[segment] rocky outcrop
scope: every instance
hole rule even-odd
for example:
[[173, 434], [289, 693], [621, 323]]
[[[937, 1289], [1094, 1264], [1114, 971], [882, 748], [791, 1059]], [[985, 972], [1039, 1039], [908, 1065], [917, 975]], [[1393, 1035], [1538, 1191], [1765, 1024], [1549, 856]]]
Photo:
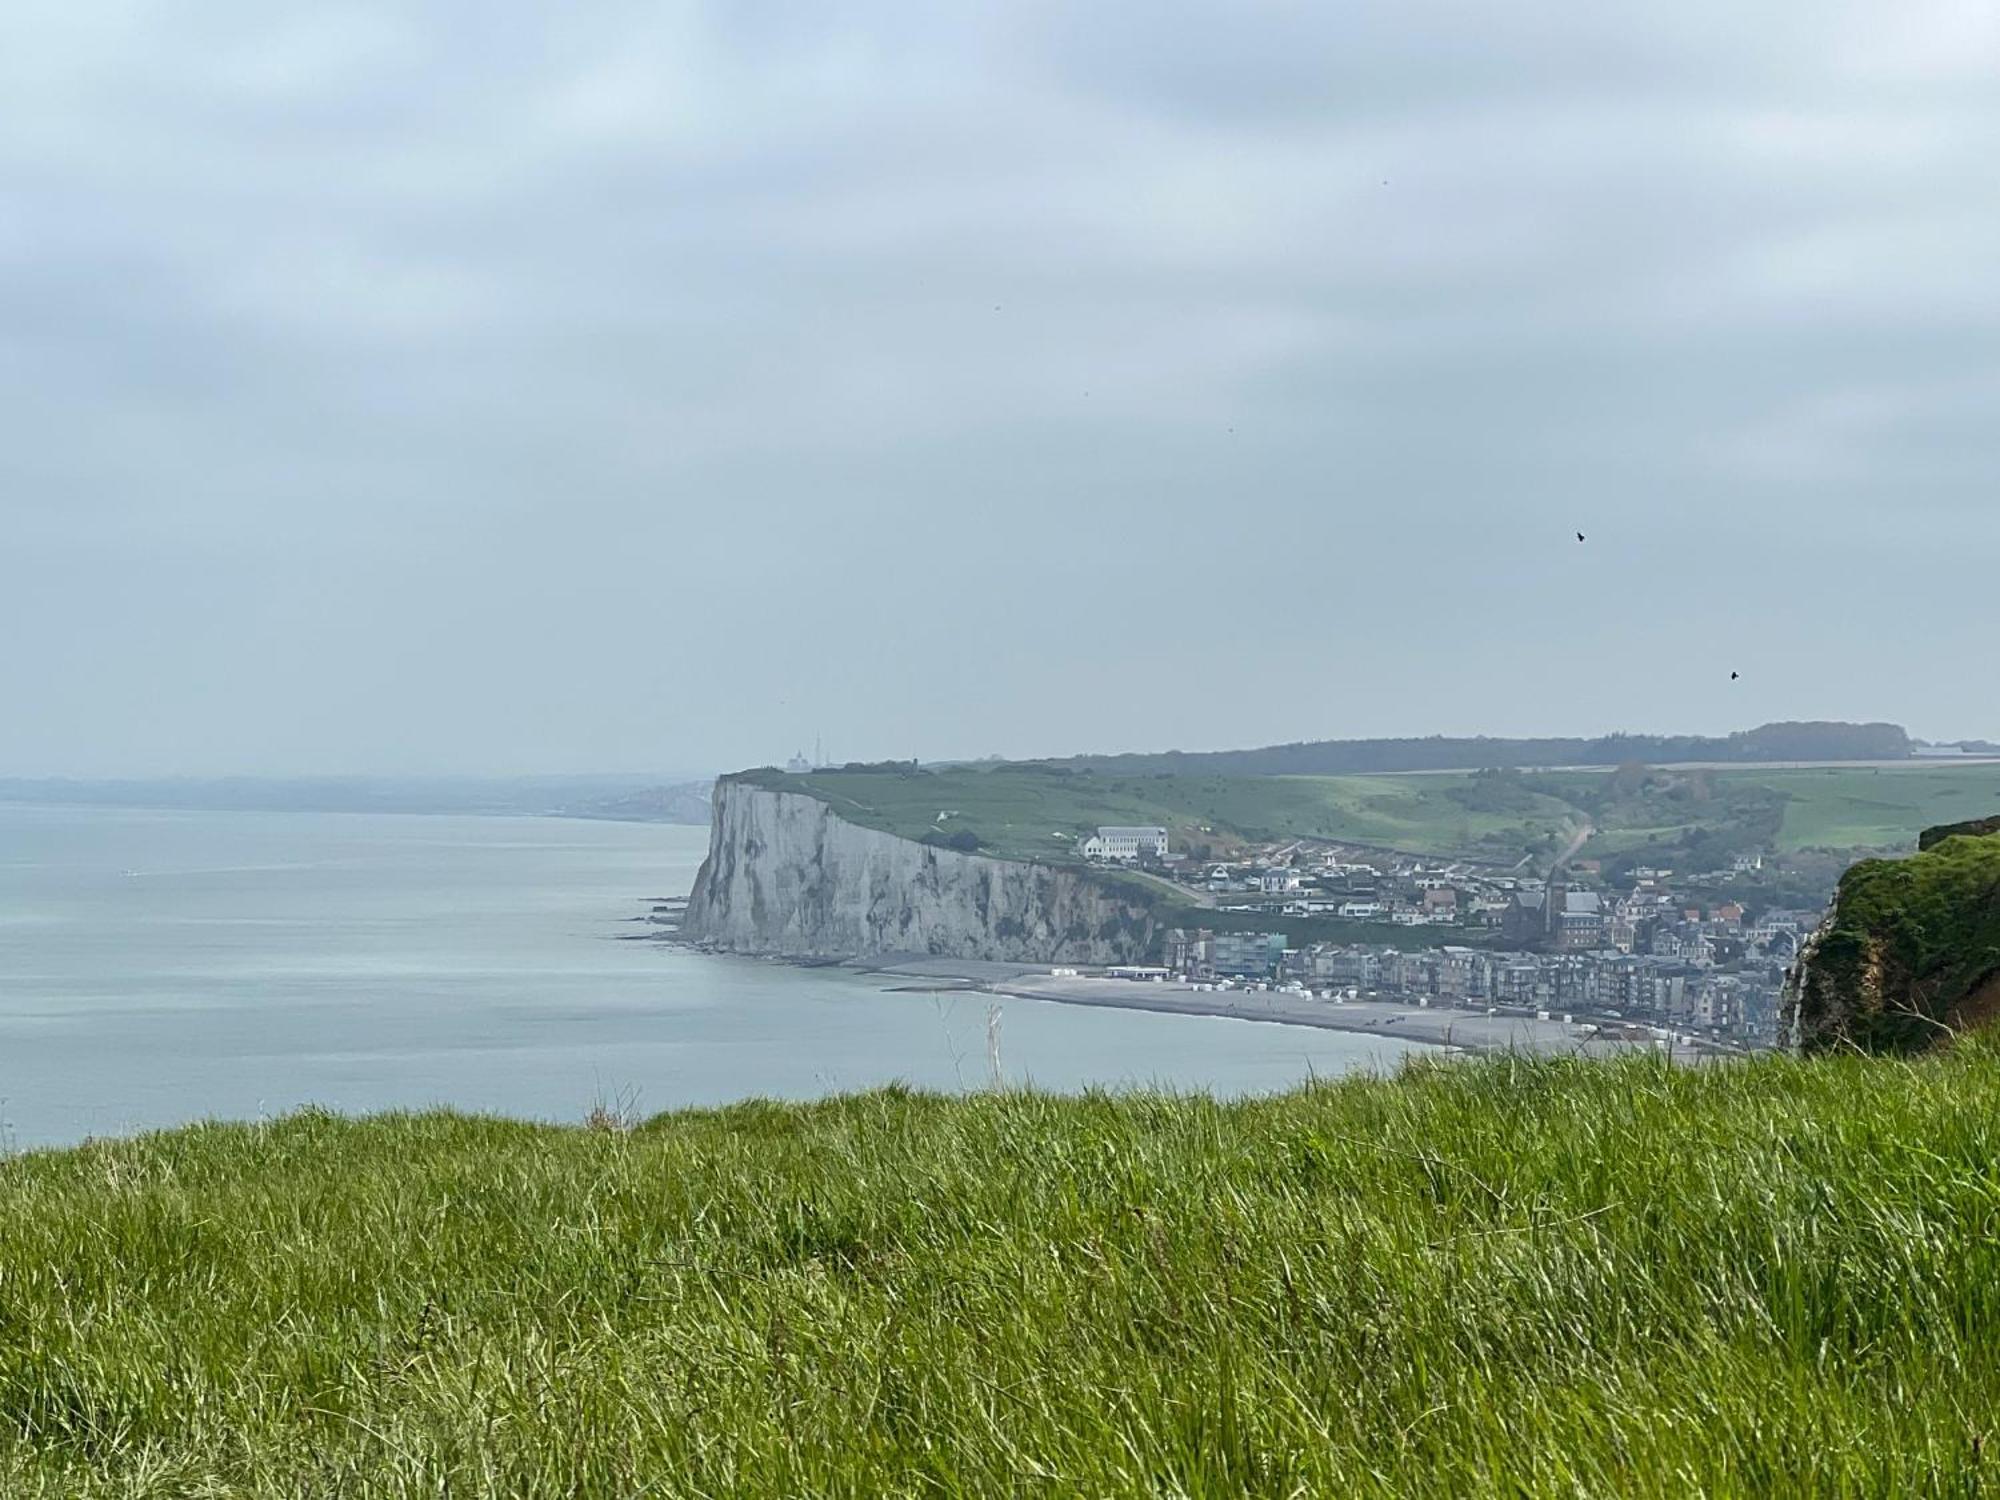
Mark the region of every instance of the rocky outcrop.
[[1160, 933], [1151, 901], [1082, 869], [1012, 862], [919, 843], [842, 820], [824, 801], [730, 777], [715, 786], [710, 849], [694, 885], [681, 931], [688, 939], [727, 951], [813, 958], [916, 954], [1022, 962], [1117, 963], [1139, 961], [1154, 951]]
[[1929, 1050], [2000, 1015], [2000, 823], [1985, 821], [1930, 830], [1911, 859], [1864, 861], [1846, 872], [1825, 924], [1804, 946], [1788, 987], [1785, 1023], [1790, 1042], [1806, 1053], [1845, 1050], [1906, 1055]]
[[1983, 837], [2000, 832], [2000, 815], [1927, 829], [1920, 835], [1919, 850], [1926, 852], [1947, 838], [1956, 837]]

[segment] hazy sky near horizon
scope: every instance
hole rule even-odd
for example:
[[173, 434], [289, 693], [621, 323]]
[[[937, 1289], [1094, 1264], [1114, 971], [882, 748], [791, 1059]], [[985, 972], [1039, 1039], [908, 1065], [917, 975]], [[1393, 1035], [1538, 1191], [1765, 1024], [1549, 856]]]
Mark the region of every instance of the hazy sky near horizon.
[[2000, 735], [1985, 657], [2000, 628], [2000, 244], [2000, 9], [1986, 0], [1584, 6], [1456, 0], [1194, 4], [593, 4], [15, 0], [0, 12], [0, 774], [708, 769], [779, 759], [820, 735], [841, 759], [1206, 747], [1382, 733], [1722, 731], [1786, 717], [1891, 718], [1926, 736]]

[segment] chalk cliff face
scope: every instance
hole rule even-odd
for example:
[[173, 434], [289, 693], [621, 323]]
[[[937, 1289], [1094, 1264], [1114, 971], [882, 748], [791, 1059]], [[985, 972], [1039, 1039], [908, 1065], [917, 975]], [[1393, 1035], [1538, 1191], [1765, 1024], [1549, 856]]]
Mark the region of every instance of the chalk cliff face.
[[724, 950], [796, 957], [846, 957], [906, 953], [1025, 962], [1117, 963], [1142, 960], [1154, 949], [1158, 929], [1149, 908], [1083, 871], [1011, 862], [929, 846], [846, 822], [813, 797], [726, 778], [715, 786], [710, 850], [695, 883], [682, 927], [683, 936]]

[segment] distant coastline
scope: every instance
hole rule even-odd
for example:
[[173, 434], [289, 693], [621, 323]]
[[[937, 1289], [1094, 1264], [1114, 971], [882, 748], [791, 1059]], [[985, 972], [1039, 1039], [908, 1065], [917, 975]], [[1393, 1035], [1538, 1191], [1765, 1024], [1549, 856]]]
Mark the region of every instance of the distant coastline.
[[706, 826], [710, 818], [709, 781], [608, 774], [604, 775], [500, 777], [242, 777], [97, 779], [64, 777], [0, 778], [0, 803], [77, 808], [101, 807], [168, 811], [269, 812], [551, 817]]
[[1531, 1014], [1368, 999], [1332, 1001], [1274, 991], [1202, 991], [1176, 982], [1141, 982], [1082, 978], [1016, 982], [991, 987], [995, 993], [1058, 1003], [1144, 1010], [1163, 1014], [1208, 1016], [1377, 1036], [1449, 1050], [1482, 1053], [1515, 1051], [1543, 1055], [1607, 1056], [1670, 1050], [1683, 1057], [1724, 1054], [1704, 1043], [1685, 1042], [1664, 1048], [1647, 1027], [1627, 1027], [1631, 1035], [1611, 1036], [1554, 1018], [1544, 1021]]
[[1739, 1056], [1738, 1050], [1663, 1029], [1581, 1017], [1572, 1024], [1555, 1012], [1545, 1021], [1533, 1013], [1494, 1007], [1465, 1008], [1376, 998], [1334, 1001], [1278, 990], [1198, 988], [1182, 980], [1134, 981], [1083, 974], [1055, 974], [1049, 966], [912, 956], [845, 960], [839, 966], [884, 980], [888, 993], [971, 993], [1063, 1004], [1248, 1021], [1373, 1036], [1450, 1051], [1603, 1057], [1639, 1053], [1669, 1054], [1681, 1061]]

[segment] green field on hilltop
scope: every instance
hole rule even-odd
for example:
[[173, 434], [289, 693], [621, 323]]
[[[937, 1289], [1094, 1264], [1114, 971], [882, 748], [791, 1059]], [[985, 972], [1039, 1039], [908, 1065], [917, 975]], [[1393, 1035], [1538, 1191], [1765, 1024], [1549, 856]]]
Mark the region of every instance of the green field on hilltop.
[[1475, 774], [1329, 777], [1118, 776], [1026, 765], [1019, 767], [824, 771], [798, 776], [775, 772], [749, 773], [763, 784], [805, 792], [827, 801], [843, 818], [912, 838], [970, 830], [986, 852], [1014, 858], [1073, 858], [1077, 842], [1100, 825], [1159, 824], [1169, 827], [1177, 850], [1209, 848], [1218, 858], [1244, 846], [1294, 838], [1337, 840], [1426, 854], [1471, 854], [1518, 859], [1530, 844], [1558, 838], [1578, 824], [1576, 810], [1559, 799], [1525, 791], [1500, 800], [1480, 796]]
[[1649, 772], [1650, 784], [1633, 796], [1611, 795], [1620, 780], [1633, 778], [1633, 772], [1530, 774], [1529, 784], [1572, 800], [1591, 814], [1598, 832], [1586, 852], [1606, 856], [1644, 847], [1660, 851], [1690, 839], [1712, 856], [1766, 849], [1786, 854], [1811, 849], [1845, 851], [1911, 848], [1924, 828], [2000, 810], [2000, 765], [1965, 765]]
[[1788, 850], [1811, 848], [1852, 849], [1913, 845], [1918, 834], [1928, 827], [2000, 813], [2000, 765], [1978, 765], [1819, 769], [1758, 773], [1762, 782], [1786, 793], [1788, 800], [1781, 836], [1781, 847]]
[[1975, 1042], [1916, 1064], [1774, 1058], [1703, 1068], [1516, 1058], [1412, 1065], [1395, 1078], [1344, 1080], [1265, 1100], [999, 1093], [951, 1099], [888, 1091], [806, 1105], [753, 1104], [586, 1130], [438, 1114], [203, 1127], [0, 1162], [0, 1492], [12, 1497], [1166, 1495], [1498, 1496], [1983, 1493], [2000, 1481], [2000, 1236], [2000, 1052]]
[[1588, 821], [1596, 831], [1585, 855], [1663, 861], [1684, 868], [1725, 867], [1733, 854], [1761, 851], [1852, 850], [1908, 847], [1926, 826], [2000, 810], [2000, 765], [1889, 768], [1570, 771], [1328, 776], [1122, 775], [1022, 763], [992, 767], [851, 769], [795, 776], [773, 771], [747, 773], [754, 781], [820, 796], [849, 820], [915, 838], [971, 834], [983, 850], [1008, 858], [1073, 859], [1077, 841], [1102, 824], [1164, 824], [1178, 849], [1223, 856], [1290, 838], [1333, 840], [1434, 856], [1545, 863]]

